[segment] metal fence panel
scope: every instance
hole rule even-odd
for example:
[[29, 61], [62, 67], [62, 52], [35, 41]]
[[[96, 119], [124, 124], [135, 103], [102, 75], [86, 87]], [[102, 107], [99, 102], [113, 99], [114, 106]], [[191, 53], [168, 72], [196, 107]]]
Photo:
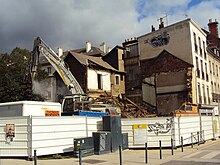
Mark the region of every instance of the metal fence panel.
[[[128, 133], [128, 137], [129, 145], [130, 148], [144, 147], [146, 141], [147, 143], [148, 141], [149, 147], [158, 147], [159, 143], [159, 140], [161, 140], [163, 146], [171, 146], [171, 138], [173, 135], [173, 118], [171, 117], [158, 117], [154, 118], [146, 118], [126, 119], [122, 119], [122, 132], [127, 133]], [[145, 125], [146, 125], [146, 129], [142, 129], [144, 130], [138, 128], [139, 124], [140, 126]], [[138, 139], [135, 142], [135, 138]], [[139, 140], [138, 138], [142, 139], [143, 140]], [[140, 135], [137, 134], [140, 133]]]
[[[3, 117], [5, 118], [0, 118], [0, 156], [5, 157], [12, 157], [10, 156], [17, 157], [27, 157], [28, 155], [28, 150], [29, 146], [28, 139], [28, 118], [30, 117]], [[7, 130], [6, 125], [6, 124], [10, 124], [14, 125], [14, 137], [12, 138], [7, 138], [6, 135]]]

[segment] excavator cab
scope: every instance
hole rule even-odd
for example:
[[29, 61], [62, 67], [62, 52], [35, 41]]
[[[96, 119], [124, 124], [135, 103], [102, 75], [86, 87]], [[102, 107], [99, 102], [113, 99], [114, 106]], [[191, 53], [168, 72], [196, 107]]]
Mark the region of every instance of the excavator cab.
[[76, 95], [65, 96], [64, 100], [63, 98], [62, 107], [62, 111], [65, 112], [74, 112], [80, 110], [88, 110], [89, 105], [87, 104], [90, 104], [90, 101], [86, 101], [86, 95], [74, 94]]

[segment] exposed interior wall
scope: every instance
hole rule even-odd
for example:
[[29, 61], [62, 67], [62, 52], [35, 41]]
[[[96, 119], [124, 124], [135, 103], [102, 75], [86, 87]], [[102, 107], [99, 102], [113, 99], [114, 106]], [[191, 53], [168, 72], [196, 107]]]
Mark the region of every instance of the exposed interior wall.
[[141, 80], [141, 73], [140, 68], [138, 64], [138, 57], [136, 56], [137, 57], [133, 57], [126, 59], [125, 60], [125, 69], [126, 73], [125, 80], [125, 90], [126, 96], [134, 102], [138, 104], [141, 104], [142, 102], [142, 97]]
[[156, 92], [157, 98], [157, 108], [158, 114], [165, 115], [169, 114], [174, 111], [178, 109], [183, 103], [187, 102], [187, 96], [186, 79], [186, 75], [187, 71], [185, 70], [177, 72], [160, 73], [156, 78], [156, 80], [157, 94]]
[[[110, 92], [111, 90], [110, 72], [103, 71], [99, 70], [98, 72], [98, 70], [88, 69], [87, 72], [87, 76], [88, 90], [91, 91], [96, 91], [98, 90]], [[101, 86], [101, 90], [98, 86], [99, 82], [97, 81], [102, 81], [100, 82], [102, 87]], [[98, 80], [98, 76], [100, 75], [101, 76], [100, 80]]]
[[140, 63], [139, 58], [139, 48], [138, 41], [136, 38], [132, 39], [134, 38], [130, 39], [124, 41], [126, 42], [122, 43], [122, 44], [124, 48], [124, 68], [126, 73], [125, 80], [125, 91], [126, 97], [133, 101], [134, 103], [138, 104], [142, 104], [142, 98], [141, 79]]
[[143, 97], [143, 101], [151, 105], [156, 106], [156, 99], [155, 84], [155, 80], [154, 78], [156, 77], [152, 76], [151, 77], [145, 78], [143, 81], [142, 85]]
[[118, 73], [112, 73], [111, 76], [111, 90], [112, 96], [117, 96], [125, 93], [125, 81], [124, 74], [118, 74], [120, 73], [116, 74]]
[[175, 110], [178, 110], [183, 103], [186, 102], [187, 93], [185, 92], [178, 92], [180, 93], [166, 94], [157, 95], [157, 111], [158, 115], [172, 115]]

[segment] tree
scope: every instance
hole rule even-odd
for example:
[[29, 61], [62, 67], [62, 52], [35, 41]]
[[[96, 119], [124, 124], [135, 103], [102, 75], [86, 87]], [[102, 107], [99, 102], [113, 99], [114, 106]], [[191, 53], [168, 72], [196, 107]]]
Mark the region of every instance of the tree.
[[[42, 100], [44, 99], [40, 96], [32, 92], [32, 86], [29, 68], [30, 57], [31, 53], [26, 49], [22, 49], [17, 47], [11, 52], [10, 56], [9, 54], [2, 54], [0, 57], [0, 78], [1, 76], [0, 83], [0, 102], [7, 102], [25, 100]], [[43, 71], [38, 68], [38, 75], [37, 79], [39, 79], [43, 80], [46, 76], [47, 74]]]

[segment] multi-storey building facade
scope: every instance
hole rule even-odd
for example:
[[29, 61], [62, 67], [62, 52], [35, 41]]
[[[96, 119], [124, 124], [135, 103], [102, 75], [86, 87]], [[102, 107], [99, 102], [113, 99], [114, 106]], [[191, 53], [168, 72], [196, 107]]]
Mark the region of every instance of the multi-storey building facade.
[[[140, 72], [139, 77], [141, 77], [142, 92], [141, 96], [143, 101], [148, 104], [156, 107], [157, 113], [164, 114], [168, 114], [179, 108], [183, 103], [188, 102], [204, 105], [214, 105], [213, 98], [217, 97], [219, 88], [218, 77], [220, 73], [219, 61], [213, 53], [208, 53], [207, 48], [207, 33], [202, 29], [191, 19], [187, 19], [164, 28], [164, 26], [162, 21], [157, 31], [154, 27], [151, 32], [137, 38], [137, 42], [139, 49], [138, 57], [136, 57], [139, 61], [136, 63], [140, 63]], [[129, 65], [126, 66], [126, 57], [125, 59], [125, 68], [129, 69]], [[127, 45], [124, 42], [123, 45]]]
[[138, 42], [137, 38], [126, 39], [125, 42], [121, 45], [123, 45], [125, 51], [124, 56], [124, 68], [126, 73], [125, 82], [125, 89], [126, 97], [138, 104], [142, 104], [142, 95], [141, 80], [140, 63], [139, 56], [140, 58]]

